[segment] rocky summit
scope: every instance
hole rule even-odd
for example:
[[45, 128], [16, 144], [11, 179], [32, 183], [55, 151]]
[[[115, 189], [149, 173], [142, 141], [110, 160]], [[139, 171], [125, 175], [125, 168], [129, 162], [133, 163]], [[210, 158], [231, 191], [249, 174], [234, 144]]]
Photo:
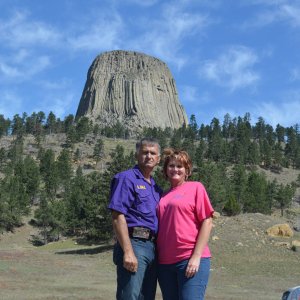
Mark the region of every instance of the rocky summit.
[[118, 50], [104, 53], [96, 57], [88, 71], [87, 79], [77, 111], [76, 118], [84, 116], [103, 126], [112, 126], [119, 122], [132, 133], [139, 131], [144, 127], [177, 128], [188, 123], [186, 112], [179, 101], [178, 94], [174, 80], [169, 69], [165, 63], [158, 59], [141, 53], [129, 51], [122, 51]]

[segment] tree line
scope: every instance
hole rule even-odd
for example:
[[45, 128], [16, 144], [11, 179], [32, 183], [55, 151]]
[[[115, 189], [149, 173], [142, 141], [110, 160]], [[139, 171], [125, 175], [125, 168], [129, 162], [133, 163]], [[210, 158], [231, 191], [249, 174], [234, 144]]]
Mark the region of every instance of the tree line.
[[[82, 236], [88, 239], [110, 238], [112, 234], [110, 214], [107, 209], [110, 182], [113, 175], [134, 165], [135, 161], [133, 152], [126, 154], [123, 146], [119, 145], [110, 153], [110, 160], [103, 172], [95, 171], [84, 176], [81, 166], [74, 170], [74, 162], [81, 155], [75, 145], [79, 142], [88, 142], [88, 134], [93, 136], [93, 159], [97, 162], [103, 158], [104, 137], [112, 137], [125, 139], [130, 137], [130, 133], [120, 124], [110, 127], [101, 127], [84, 117], [76, 121], [72, 114], [61, 120], [51, 112], [47, 117], [42, 111], [28, 116], [24, 113], [21, 117], [16, 114], [11, 121], [0, 114], [0, 137], [13, 136], [13, 141], [8, 148], [0, 147], [0, 229], [13, 231], [15, 227], [21, 225], [23, 216], [27, 216], [34, 206], [34, 224], [40, 228], [44, 243], [65, 236]], [[283, 185], [274, 180], [270, 182], [259, 171], [260, 166], [278, 173], [282, 167], [300, 169], [300, 137], [298, 124], [285, 128], [278, 124], [275, 129], [261, 118], [251, 126], [250, 114], [232, 119], [228, 113], [222, 123], [215, 117], [208, 126], [203, 124], [198, 126], [195, 116], [191, 116], [189, 124], [177, 129], [146, 128], [139, 135], [157, 138], [162, 148], [169, 147], [184, 149], [191, 155], [194, 165], [194, 171], [191, 179], [204, 182], [213, 205], [216, 210], [228, 215], [249, 212], [271, 213], [276, 208], [283, 210], [291, 204], [296, 188], [300, 183], [300, 175], [294, 183]], [[42, 142], [46, 135], [64, 133], [66, 137], [64, 145], [56, 158], [53, 149], [43, 149]], [[38, 153], [37, 158], [24, 153], [24, 140], [27, 135], [34, 135]], [[167, 186], [159, 167], [155, 172], [154, 177], [165, 190]]]

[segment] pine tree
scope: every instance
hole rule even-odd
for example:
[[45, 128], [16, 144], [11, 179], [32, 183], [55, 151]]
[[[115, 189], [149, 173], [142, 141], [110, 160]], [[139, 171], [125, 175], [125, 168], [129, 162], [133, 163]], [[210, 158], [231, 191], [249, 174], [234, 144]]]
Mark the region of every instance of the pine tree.
[[102, 139], [98, 139], [95, 144], [93, 152], [93, 156], [97, 163], [103, 158], [104, 152], [104, 143]]
[[280, 184], [278, 188], [277, 194], [275, 199], [277, 202], [281, 211], [281, 216], [283, 216], [284, 210], [285, 208], [289, 207], [291, 203], [295, 193], [295, 186], [287, 184], [287, 185]]
[[276, 143], [274, 147], [273, 156], [273, 160], [275, 165], [278, 169], [279, 170], [283, 163], [283, 150], [280, 143]]
[[211, 123], [210, 126], [210, 130], [208, 140], [208, 156], [211, 160], [216, 161], [220, 161], [223, 157], [223, 141], [221, 133], [221, 128], [218, 119], [214, 118]]
[[70, 153], [67, 149], [63, 149], [59, 155], [56, 162], [57, 171], [58, 173], [60, 182], [64, 189], [67, 189], [69, 185], [72, 175], [71, 155]]
[[272, 160], [272, 148], [270, 144], [268, 143], [267, 139], [264, 139], [260, 141], [260, 150], [262, 161], [265, 167], [268, 168], [271, 166]]
[[3, 115], [1, 113], [0, 115], [0, 139], [2, 136], [6, 136], [8, 135], [11, 121], [9, 119], [5, 119]]
[[76, 125], [76, 142], [83, 141], [86, 135], [92, 130], [92, 126], [88, 118], [86, 117], [81, 117], [78, 121]]
[[197, 171], [193, 173], [191, 180], [199, 181], [203, 183], [208, 193], [210, 199], [214, 208], [218, 211], [222, 211], [223, 208], [226, 201], [227, 192], [230, 188], [230, 184], [228, 181], [226, 174], [226, 169], [224, 164], [220, 163], [209, 162], [205, 162], [201, 167], [197, 169]]
[[30, 199], [26, 193], [26, 189], [19, 176], [7, 175], [2, 182], [2, 187], [1, 198], [0, 203], [1, 201], [6, 215], [5, 218], [5, 228], [8, 230], [13, 230], [15, 226], [20, 226], [22, 223], [22, 216], [28, 215], [30, 208]]
[[3, 168], [5, 164], [6, 160], [6, 152], [5, 148], [1, 147], [0, 150], [0, 171], [3, 171]]
[[181, 132], [178, 128], [177, 130], [174, 130], [173, 134], [170, 141], [170, 147], [174, 148], [175, 149], [181, 149], [182, 145]]
[[45, 184], [45, 190], [47, 194], [47, 196], [54, 200], [59, 184], [59, 175], [58, 166], [55, 162], [55, 156], [53, 150], [49, 149], [47, 149], [44, 154], [40, 161], [40, 170], [43, 180]]
[[268, 185], [266, 180], [264, 176], [255, 172], [251, 172], [248, 177], [247, 188], [246, 190], [244, 203], [243, 212], [250, 212], [254, 213], [258, 212], [268, 214], [270, 213], [270, 209], [267, 194], [268, 196], [267, 189]]
[[207, 150], [206, 143], [202, 140], [204, 139], [201, 139], [196, 149], [195, 154], [194, 164], [199, 168], [203, 165], [205, 156], [206, 156], [206, 148]]
[[23, 183], [24, 183], [26, 188], [26, 192], [28, 195], [32, 203], [39, 190], [40, 182], [40, 176], [39, 167], [32, 157], [28, 156], [27, 155], [23, 162], [24, 168], [24, 175], [22, 179]]
[[46, 127], [48, 134], [52, 134], [52, 133], [56, 132], [56, 118], [55, 114], [51, 111], [48, 115], [46, 122]]
[[285, 154], [287, 158], [291, 161], [293, 168], [295, 168], [299, 150], [300, 145], [299, 136], [299, 135], [295, 129], [296, 128], [291, 127], [286, 129], [287, 139], [287, 141], [285, 149]]
[[224, 117], [222, 128], [222, 137], [225, 138], [226, 142], [231, 136], [230, 135], [230, 130], [231, 118], [229, 113], [227, 113]]
[[248, 149], [246, 156], [246, 163], [253, 167], [254, 166], [258, 165], [260, 162], [260, 153], [259, 148], [256, 142], [254, 141], [252, 141], [249, 146]]
[[17, 115], [14, 115], [11, 125], [12, 130], [12, 134], [15, 135], [19, 136], [19, 137], [23, 136], [25, 130], [24, 127], [24, 120], [18, 115], [20, 114], [15, 114]]
[[41, 231], [43, 238], [43, 243], [45, 246], [48, 242], [49, 233], [51, 229], [50, 228], [51, 223], [52, 223], [54, 218], [49, 199], [45, 193], [40, 194], [40, 203], [38, 209], [35, 211], [34, 216], [37, 222], [37, 225], [41, 227]]
[[284, 143], [285, 133], [285, 128], [279, 124], [278, 123], [275, 130], [276, 134], [277, 142], [280, 143]]
[[229, 216], [231, 216], [239, 214], [241, 210], [241, 208], [237, 200], [233, 194], [230, 194], [228, 197], [228, 199], [224, 206], [223, 211], [224, 212]]
[[73, 128], [74, 124], [74, 116], [72, 114], [68, 114], [70, 115], [66, 116], [63, 122], [64, 126], [63, 125], [64, 129], [64, 132], [67, 133], [68, 133], [71, 128]]
[[[236, 200], [238, 204], [241, 209], [243, 208], [246, 195], [247, 183], [248, 178], [247, 175], [245, 167], [241, 164], [238, 164], [233, 167], [231, 178], [230, 178], [232, 190], [232, 195]], [[230, 194], [229, 199], [231, 196]]]
[[198, 127], [195, 115], [193, 113], [190, 118], [190, 121], [188, 126], [187, 131], [186, 137], [191, 140], [193, 141], [197, 138], [198, 128]]
[[89, 196], [89, 192], [88, 192], [90, 188], [89, 183], [87, 177], [81, 176], [83, 175], [78, 171], [76, 176], [71, 182], [71, 186], [69, 190], [65, 194], [64, 198], [65, 208], [65, 228], [69, 234], [74, 235], [83, 234], [86, 230], [86, 218], [85, 203]]
[[265, 137], [266, 127], [264, 119], [261, 116], [260, 118], [259, 116], [258, 121], [255, 125], [253, 129], [253, 134], [255, 139], [259, 141], [263, 140]]
[[70, 127], [67, 132], [66, 135], [66, 145], [64, 145], [68, 148], [73, 148], [75, 143], [78, 141], [77, 136], [76, 129], [74, 127]]
[[79, 162], [82, 156], [82, 154], [79, 148], [78, 147], [74, 153], [73, 158], [75, 162]]

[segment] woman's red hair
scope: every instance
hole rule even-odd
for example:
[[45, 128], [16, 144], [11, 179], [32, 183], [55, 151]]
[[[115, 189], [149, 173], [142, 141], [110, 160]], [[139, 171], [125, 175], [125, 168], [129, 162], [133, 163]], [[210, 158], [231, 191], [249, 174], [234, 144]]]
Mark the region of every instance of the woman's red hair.
[[172, 148], [165, 148], [163, 152], [163, 158], [164, 162], [163, 169], [163, 173], [166, 179], [167, 177], [167, 167], [170, 161], [174, 159], [175, 160], [180, 161], [186, 170], [187, 177], [191, 176], [192, 172], [192, 162], [187, 152], [182, 150], [176, 150]]

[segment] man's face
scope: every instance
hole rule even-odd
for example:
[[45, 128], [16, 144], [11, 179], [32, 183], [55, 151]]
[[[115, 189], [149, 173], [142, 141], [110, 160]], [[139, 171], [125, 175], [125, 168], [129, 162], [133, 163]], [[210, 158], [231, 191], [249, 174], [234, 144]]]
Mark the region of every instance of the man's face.
[[160, 159], [159, 150], [157, 145], [151, 145], [143, 144], [145, 145], [141, 145], [141, 146], [138, 153], [137, 154], [137, 159], [138, 165], [142, 170], [145, 169], [151, 169], [151, 170], [159, 163]]

